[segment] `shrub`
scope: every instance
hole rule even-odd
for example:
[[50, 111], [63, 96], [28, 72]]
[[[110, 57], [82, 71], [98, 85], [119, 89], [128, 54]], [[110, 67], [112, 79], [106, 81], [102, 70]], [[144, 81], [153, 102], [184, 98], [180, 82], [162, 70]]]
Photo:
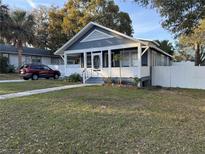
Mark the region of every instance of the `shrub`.
[[140, 78], [136, 77], [132, 79], [134, 79], [134, 83], [137, 87], [140, 81], [141, 81]]
[[1, 56], [0, 57], [0, 73], [8, 73], [8, 66], [9, 68], [8, 62], [8, 58]]
[[7, 69], [7, 72], [10, 73], [15, 73], [15, 69], [14, 65], [9, 65]]
[[80, 74], [75, 73], [66, 78], [67, 81], [70, 82], [81, 82], [82, 80], [82, 76], [81, 78]]
[[110, 77], [106, 78], [104, 80], [105, 83], [111, 85], [113, 82], [112, 78]]

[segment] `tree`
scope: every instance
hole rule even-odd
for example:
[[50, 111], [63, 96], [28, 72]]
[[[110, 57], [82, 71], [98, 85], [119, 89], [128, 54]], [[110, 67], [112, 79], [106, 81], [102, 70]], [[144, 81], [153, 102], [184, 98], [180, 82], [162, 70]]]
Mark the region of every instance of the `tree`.
[[4, 39], [7, 35], [8, 34], [8, 30], [9, 24], [8, 25], [9, 19], [9, 15], [8, 10], [9, 12], [8, 6], [2, 4], [1, 0], [0, 1], [0, 42], [4, 43], [5, 41], [5, 39]]
[[35, 47], [40, 48], [48, 49], [49, 47], [48, 43], [49, 33], [48, 29], [49, 21], [48, 23], [49, 19], [49, 9], [47, 7], [41, 6], [40, 8], [33, 10], [32, 15], [34, 16], [35, 24], [35, 31], [34, 36], [35, 34], [35, 40], [33, 44]]
[[70, 37], [67, 37], [67, 36], [63, 31], [62, 25], [64, 16], [62, 12], [62, 11], [57, 8], [54, 7], [49, 10], [49, 19], [48, 23], [49, 21], [48, 30], [49, 35], [48, 38], [48, 45], [49, 49], [52, 49], [50, 50], [54, 51], [61, 47], [61, 46], [67, 42]]
[[205, 1], [203, 0], [134, 0], [137, 2], [145, 6], [150, 6], [153, 8], [157, 9], [164, 20], [162, 24], [163, 26], [164, 27], [177, 35], [184, 34], [190, 34], [194, 29], [196, 27], [200, 24], [200, 22], [205, 16], [205, 11], [204, 7], [205, 5]]
[[182, 35], [180, 38], [180, 44], [181, 44], [186, 47], [189, 46], [187, 47], [192, 47], [195, 51], [195, 65], [197, 66], [201, 64], [205, 59], [204, 47], [205, 43], [205, 19], [201, 21], [199, 26], [192, 31], [194, 32], [188, 35]]
[[17, 11], [13, 11], [10, 16], [10, 28], [11, 36], [8, 37], [13, 39], [12, 40], [13, 44], [17, 47], [18, 52], [18, 56], [19, 68], [22, 64], [22, 59], [23, 45], [25, 46], [27, 43], [30, 44], [33, 42], [34, 36], [34, 24], [35, 24], [33, 15], [29, 14], [27, 14], [27, 12], [19, 10], [15, 10]]
[[49, 47], [54, 50], [58, 49], [61, 46], [68, 40], [70, 39], [91, 21], [96, 22], [105, 26], [113, 29], [119, 31], [128, 35], [132, 35], [133, 31], [132, 26], [132, 22], [128, 14], [123, 12], [119, 12], [119, 7], [115, 4], [113, 0], [91, 0], [87, 1], [83, 0], [69, 0], [62, 9], [54, 8], [50, 10], [49, 15], [49, 27], [48, 25], [49, 33]]
[[99, 9], [98, 14], [95, 16], [97, 17], [95, 20], [96, 22], [101, 24], [105, 26], [118, 31], [127, 35], [132, 36], [133, 31], [132, 26], [132, 22], [129, 16], [129, 14], [120, 11], [118, 5], [115, 5], [114, 1], [110, 0], [103, 0], [99, 6], [97, 6]]
[[169, 54], [172, 55], [174, 54], [175, 50], [171, 42], [168, 41], [170, 40], [163, 40], [161, 41], [159, 40], [154, 41], [156, 42], [160, 45], [159, 48], [163, 50]]

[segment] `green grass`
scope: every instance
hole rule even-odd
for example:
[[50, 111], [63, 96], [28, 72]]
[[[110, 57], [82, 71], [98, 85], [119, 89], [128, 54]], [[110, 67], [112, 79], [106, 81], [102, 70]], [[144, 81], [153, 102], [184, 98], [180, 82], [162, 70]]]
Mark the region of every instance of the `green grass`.
[[16, 80], [20, 79], [20, 78], [19, 74], [15, 73], [10, 73], [6, 74], [0, 74], [0, 80]]
[[102, 87], [87, 87], [83, 88], [79, 88], [22, 98], [0, 101], [0, 153], [94, 153], [92, 154], [101, 153], [158, 153], [205, 153], [205, 91], [195, 90], [171, 90], [155, 89], [151, 90], [145, 89], [134, 89]]
[[43, 80], [37, 80], [35, 81], [31, 80], [23, 82], [15, 83], [0, 83], [0, 95], [5, 94], [13, 93], [18, 92], [26, 91], [30, 90], [41, 89], [55, 87], [63, 86], [69, 84], [70, 84], [70, 83], [60, 80], [47, 80], [41, 79]]

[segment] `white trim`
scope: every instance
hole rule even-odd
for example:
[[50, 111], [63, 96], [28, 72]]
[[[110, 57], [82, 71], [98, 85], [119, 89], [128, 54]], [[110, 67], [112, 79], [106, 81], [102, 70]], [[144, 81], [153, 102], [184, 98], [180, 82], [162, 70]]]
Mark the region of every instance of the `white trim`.
[[[112, 36], [103, 32], [99, 30], [96, 29], [94, 30], [87, 36], [82, 40], [79, 42], [87, 42], [99, 40], [105, 39], [114, 38], [114, 36]], [[99, 37], [97, 38], [89, 39], [90, 36], [94, 33], [96, 32], [100, 33], [104, 35], [104, 37], [100, 37], [99, 39]]]
[[133, 44], [119, 45], [105, 47], [93, 48], [92, 48], [77, 50], [71, 50], [63, 51], [67, 54], [81, 53], [85, 52], [98, 51], [110, 50], [119, 49], [133, 48], [132, 47], [134, 48], [135, 47], [136, 47], [136, 49], [138, 44], [136, 43], [131, 43]]
[[175, 58], [173, 56], [167, 53], [161, 49], [157, 47], [153, 46], [150, 46], [150, 47], [155, 49], [162, 53], [171, 58]]
[[[92, 62], [93, 60], [92, 65], [92, 69], [94, 70], [98, 70], [99, 69], [101, 71], [103, 67], [102, 66], [103, 62], [102, 61], [102, 51], [99, 53], [92, 53], [91, 57], [92, 55]], [[94, 68], [94, 56], [99, 56], [100, 58], [100, 67], [97, 69]]]
[[[138, 77], [140, 80], [141, 76], [141, 70], [142, 65], [141, 62], [142, 64], [141, 60], [142, 61], [141, 57], [142, 59], [141, 53], [142, 55], [142, 46], [140, 42], [138, 45]], [[139, 86], [140, 86], [140, 85], [139, 84]]]
[[144, 55], [149, 48], [150, 47], [146, 47], [146, 48], [141, 55], [142, 57]]

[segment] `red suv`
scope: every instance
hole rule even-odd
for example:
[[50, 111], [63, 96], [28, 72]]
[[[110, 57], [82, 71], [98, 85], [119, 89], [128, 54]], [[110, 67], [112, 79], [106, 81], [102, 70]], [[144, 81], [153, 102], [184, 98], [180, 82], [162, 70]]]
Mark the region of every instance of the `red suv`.
[[44, 78], [48, 79], [50, 78], [59, 79], [60, 75], [61, 75], [59, 71], [55, 70], [53, 70], [47, 66], [46, 65], [30, 64], [25, 64], [27, 65], [23, 65], [20, 69], [20, 76], [23, 77], [24, 80], [30, 80], [28, 79], [37, 80], [40, 78]]

